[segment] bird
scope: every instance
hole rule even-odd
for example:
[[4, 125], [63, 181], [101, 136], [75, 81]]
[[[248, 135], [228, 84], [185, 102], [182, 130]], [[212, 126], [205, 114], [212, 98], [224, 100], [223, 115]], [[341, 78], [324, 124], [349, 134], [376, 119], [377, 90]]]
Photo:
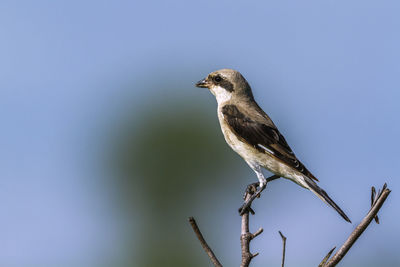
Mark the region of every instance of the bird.
[[[300, 161], [296, 156], [288, 144], [284, 137], [270, 118], [260, 107], [255, 100], [250, 85], [242, 75], [238, 71], [231, 69], [221, 69], [211, 73], [205, 78], [196, 83], [195, 86], [201, 88], [208, 88], [211, 93], [215, 96], [217, 103], [217, 111], [219, 123], [226, 142], [236, 153], [240, 155], [255, 173], [258, 179], [258, 196], [266, 186], [268, 180], [263, 176], [262, 167], [273, 173], [276, 178], [281, 177], [291, 180], [302, 187], [310, 190], [322, 200], [338, 212], [344, 220], [351, 223], [350, 219], [342, 210], [328, 195], [324, 190], [317, 185], [318, 180]], [[241, 207], [249, 208], [249, 203]]]

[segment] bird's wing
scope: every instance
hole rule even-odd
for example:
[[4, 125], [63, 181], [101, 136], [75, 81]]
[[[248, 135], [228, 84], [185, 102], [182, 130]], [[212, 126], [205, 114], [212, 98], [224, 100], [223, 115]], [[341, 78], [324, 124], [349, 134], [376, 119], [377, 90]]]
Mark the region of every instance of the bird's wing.
[[264, 123], [256, 121], [247, 116], [239, 110], [237, 106], [233, 105], [226, 105], [222, 107], [222, 111], [225, 121], [240, 140], [244, 141], [252, 146], [261, 152], [270, 154], [284, 163], [310, 178], [314, 179], [318, 182], [318, 179], [312, 175], [300, 161], [296, 157], [283, 136], [273, 124], [268, 125]]

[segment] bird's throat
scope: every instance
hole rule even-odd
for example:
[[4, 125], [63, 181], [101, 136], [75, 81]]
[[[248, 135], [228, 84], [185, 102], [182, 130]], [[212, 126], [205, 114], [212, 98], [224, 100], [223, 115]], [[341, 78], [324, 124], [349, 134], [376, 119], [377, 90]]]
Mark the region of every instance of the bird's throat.
[[211, 93], [215, 96], [217, 101], [218, 105], [220, 105], [230, 100], [232, 96], [232, 93], [223, 88], [219, 86], [212, 86], [214, 87], [210, 88]]

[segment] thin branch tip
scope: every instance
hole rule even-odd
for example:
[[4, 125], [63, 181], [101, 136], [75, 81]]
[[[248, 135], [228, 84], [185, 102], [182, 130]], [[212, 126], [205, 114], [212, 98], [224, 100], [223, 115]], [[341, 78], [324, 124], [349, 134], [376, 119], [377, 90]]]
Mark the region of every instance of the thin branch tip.
[[217, 258], [214, 253], [205, 240], [194, 218], [195, 217], [189, 217], [189, 219], [188, 219], [193, 230], [197, 237], [203, 248], [214, 265], [214, 266], [218, 267], [222, 267], [222, 265]]
[[262, 233], [263, 233], [263, 228], [261, 227], [253, 234], [252, 235], [252, 239], [253, 239]]
[[319, 267], [324, 267], [326, 263], [335, 249], [336, 249], [336, 246], [330, 250], [318, 266]]
[[278, 232], [283, 240], [286, 240], [286, 237], [281, 233], [283, 232], [279, 231]]
[[279, 235], [280, 234], [282, 241], [283, 246], [282, 249], [282, 261], [281, 266], [284, 267], [285, 261], [286, 246], [286, 242], [287, 238], [283, 235], [281, 231], [278, 231]]

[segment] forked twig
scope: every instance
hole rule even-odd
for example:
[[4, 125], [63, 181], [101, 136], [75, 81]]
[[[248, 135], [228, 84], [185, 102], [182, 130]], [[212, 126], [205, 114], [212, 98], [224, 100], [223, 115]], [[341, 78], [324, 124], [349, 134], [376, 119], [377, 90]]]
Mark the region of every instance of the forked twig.
[[331, 251], [324, 259], [319, 266], [328, 267], [336, 266], [346, 254], [352, 246], [357, 240], [369, 225], [374, 218], [378, 223], [377, 214], [380, 209], [388, 196], [392, 190], [387, 189], [386, 182], [382, 189], [378, 193], [376, 197], [375, 191], [376, 192], [374, 187], [372, 187], [371, 194], [371, 202], [372, 206], [370, 210], [361, 222], [350, 235], [343, 245], [341, 247], [335, 254], [332, 258], [329, 259], [326, 264], [322, 265], [324, 261], [326, 262], [325, 258], [329, 258]]
[[282, 239], [283, 245], [282, 259], [282, 263], [281, 266], [284, 267], [285, 262], [285, 258], [286, 244], [286, 240], [287, 238], [280, 232], [282, 231], [278, 231]]
[[331, 249], [321, 262], [318, 266], [319, 267], [323, 267], [325, 265], [327, 261], [330, 257], [333, 252], [336, 248], [337, 247], [335, 247]]
[[[371, 189], [371, 208], [372, 208], [374, 204], [377, 200], [377, 198], [380, 194], [381, 193], [379, 189], [378, 195], [377, 193], [376, 195], [376, 190], [374, 186], [372, 186]], [[378, 225], [379, 223], [379, 218], [377, 214], [374, 218], [375, 221]], [[387, 188], [386, 187], [386, 184], [385, 184], [383, 189]]]

